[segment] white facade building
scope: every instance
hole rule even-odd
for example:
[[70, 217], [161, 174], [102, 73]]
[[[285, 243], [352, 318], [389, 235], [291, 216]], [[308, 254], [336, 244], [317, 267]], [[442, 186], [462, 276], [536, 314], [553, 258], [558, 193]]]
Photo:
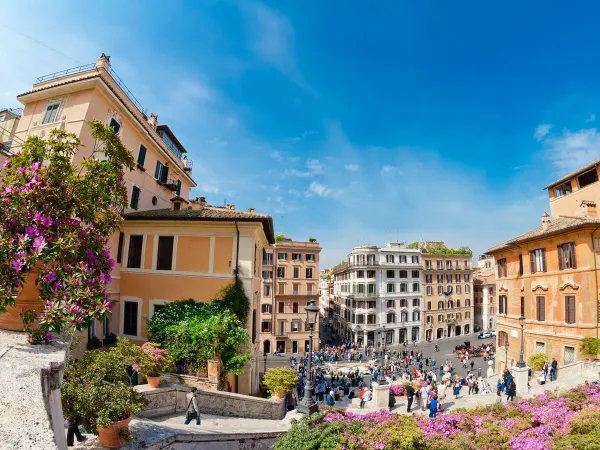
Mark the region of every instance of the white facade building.
[[334, 271], [333, 306], [333, 320], [334, 328], [342, 336], [361, 345], [381, 345], [381, 336], [386, 335], [386, 344], [391, 345], [419, 341], [421, 334], [423, 305], [421, 251], [417, 249], [409, 249], [399, 243], [389, 243], [385, 247], [369, 246], [361, 246], [353, 248], [346, 265]]
[[479, 259], [477, 269], [473, 275], [474, 283], [475, 331], [486, 330], [495, 330], [496, 326], [496, 315], [497, 311], [495, 302], [496, 296], [496, 275], [495, 262], [494, 258], [488, 255], [482, 255]]

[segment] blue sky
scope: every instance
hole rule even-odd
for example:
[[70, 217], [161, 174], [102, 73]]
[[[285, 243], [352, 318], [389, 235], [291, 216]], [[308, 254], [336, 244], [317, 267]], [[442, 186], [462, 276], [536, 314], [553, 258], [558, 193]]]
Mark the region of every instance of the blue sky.
[[[29, 89], [36, 76], [94, 61], [102, 51], [110, 55], [115, 70], [147, 109], [158, 114], [159, 122], [169, 124], [191, 154], [198, 187], [192, 195], [205, 196], [211, 204], [235, 203], [237, 208], [253, 207], [273, 216], [276, 230], [299, 240], [316, 237], [323, 246], [322, 268], [340, 261], [354, 245], [441, 238], [453, 246], [468, 245], [478, 254], [492, 245], [538, 226], [542, 212], [549, 209], [543, 186], [600, 155], [600, 136], [596, 130], [600, 92], [598, 51], [600, 3], [579, 1], [577, 8], [560, 2], [505, 2], [500, 6], [486, 2], [425, 2], [299, 1], [197, 1], [140, 1], [104, 2], [98, 4], [20, 1], [4, 4], [0, 27], [5, 35], [0, 51], [0, 106], [18, 106], [14, 96]], [[9, 26], [61, 52], [65, 57], [5, 27]]]

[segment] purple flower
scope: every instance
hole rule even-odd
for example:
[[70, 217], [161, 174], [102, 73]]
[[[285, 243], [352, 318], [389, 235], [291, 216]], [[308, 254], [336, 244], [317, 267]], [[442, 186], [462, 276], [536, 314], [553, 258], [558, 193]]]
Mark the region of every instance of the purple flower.
[[40, 236], [39, 236], [34, 239], [32, 248], [35, 253], [37, 253], [41, 251], [45, 245], [46, 243], [44, 237]]
[[27, 225], [25, 229], [25, 232], [28, 238], [33, 238], [39, 235], [39, 230], [37, 227], [29, 225]]
[[11, 269], [15, 271], [16, 272], [20, 272], [22, 268], [23, 264], [24, 263], [20, 260], [13, 260], [10, 265]]
[[101, 273], [99, 276], [100, 281], [105, 284], [109, 283], [111, 282], [112, 278], [110, 274]]
[[50, 283], [56, 280], [56, 276], [54, 272], [53, 271], [49, 271], [46, 276], [46, 281]]

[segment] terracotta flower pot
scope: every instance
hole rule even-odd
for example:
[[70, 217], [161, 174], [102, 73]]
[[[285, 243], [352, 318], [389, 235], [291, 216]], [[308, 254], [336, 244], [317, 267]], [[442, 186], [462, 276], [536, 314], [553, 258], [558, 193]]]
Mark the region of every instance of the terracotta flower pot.
[[119, 448], [123, 446], [127, 443], [126, 432], [128, 429], [129, 424], [131, 420], [131, 415], [124, 420], [112, 423], [112, 425], [107, 428], [97, 428], [98, 434], [98, 442], [103, 446], [107, 448]]
[[280, 392], [276, 392], [275, 395], [276, 398], [280, 399], [284, 399], [286, 395], [285, 393]]
[[148, 376], [146, 377], [148, 385], [152, 388], [158, 388], [161, 380], [161, 377], [159, 376], [154, 377]]

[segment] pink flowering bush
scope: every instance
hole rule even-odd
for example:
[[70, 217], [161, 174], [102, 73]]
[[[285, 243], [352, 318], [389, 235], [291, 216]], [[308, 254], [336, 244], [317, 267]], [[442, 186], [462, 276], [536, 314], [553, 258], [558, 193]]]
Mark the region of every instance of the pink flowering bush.
[[[449, 450], [478, 449], [488, 450], [503, 449], [526, 450], [575, 449], [600, 449], [600, 387], [596, 385], [583, 386], [558, 394], [549, 392], [531, 399], [517, 402], [442, 413], [435, 419], [420, 415], [410, 416], [401, 416], [389, 411], [381, 411], [360, 415], [341, 410], [329, 410], [305, 419], [293, 427], [287, 435], [281, 438], [275, 446], [275, 450], [289, 450], [300, 448], [306, 450], [329, 449], [333, 450], [418, 449]], [[322, 438], [315, 440], [307, 438], [313, 434]]]
[[160, 344], [152, 343], [144, 343], [141, 348], [142, 352], [139, 359], [133, 366], [134, 369], [145, 377], [158, 377], [164, 372], [173, 372], [175, 367], [173, 360], [168, 354], [167, 349], [160, 349]]
[[127, 196], [123, 180], [124, 170], [134, 168], [134, 157], [122, 144], [111, 128], [105, 127], [97, 120], [88, 124], [104, 158], [96, 158], [96, 153], [76, 167], [70, 163], [82, 144], [76, 135], [58, 129], [52, 130], [47, 140], [30, 135], [19, 154], [7, 160], [0, 173], [0, 314], [9, 306], [14, 306], [18, 295], [26, 282], [35, 282], [38, 288], [42, 309], [39, 314], [40, 329], [54, 331], [79, 330], [87, 326], [93, 319], [102, 319], [110, 312], [111, 304], [106, 289], [114, 263], [106, 246], [109, 237], [119, 229], [122, 223], [121, 211], [126, 206]]

